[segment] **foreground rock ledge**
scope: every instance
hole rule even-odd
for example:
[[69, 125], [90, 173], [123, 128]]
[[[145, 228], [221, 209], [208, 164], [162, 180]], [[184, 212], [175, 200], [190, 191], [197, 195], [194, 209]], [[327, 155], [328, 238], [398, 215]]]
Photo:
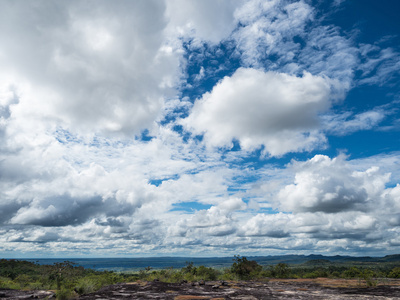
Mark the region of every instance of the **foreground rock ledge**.
[[[367, 288], [364, 283], [357, 280], [348, 280], [319, 278], [311, 280], [298, 279], [286, 280], [279, 280], [273, 279], [268, 282], [242, 281], [238, 282], [205, 282], [204, 285], [188, 283], [175, 284], [159, 282], [140, 282], [118, 284], [105, 287], [97, 292], [81, 296], [76, 299], [94, 299], [98, 300], [109, 299], [156, 299], [189, 300], [201, 299], [208, 300], [237, 299], [245, 300], [268, 299], [400, 299], [400, 280], [388, 280], [382, 281], [375, 287], [371, 287]], [[31, 291], [0, 290], [0, 299], [39, 299], [52, 298], [51, 292]]]
[[268, 282], [255, 282], [251, 281], [229, 282], [222, 284], [219, 282], [207, 282], [203, 285], [188, 283], [176, 284], [172, 284], [160, 282], [138, 282], [127, 284], [120, 284], [106, 287], [97, 292], [79, 297], [79, 299], [156, 299], [189, 300], [202, 299], [209, 300], [236, 299], [246, 300], [269, 299], [400, 299], [400, 281], [388, 281], [383, 284], [376, 287], [362, 287], [363, 283], [357, 280], [340, 280], [318, 279], [316, 280], [272, 280]]

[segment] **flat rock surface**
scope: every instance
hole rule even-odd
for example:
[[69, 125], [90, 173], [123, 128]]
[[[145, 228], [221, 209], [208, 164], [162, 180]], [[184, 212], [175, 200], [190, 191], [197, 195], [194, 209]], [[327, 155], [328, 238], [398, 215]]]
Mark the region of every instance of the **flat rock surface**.
[[48, 299], [52, 298], [55, 299], [55, 293], [50, 291], [42, 291], [38, 290], [30, 291], [15, 290], [5, 289], [0, 289], [0, 299]]
[[[240, 300], [275, 299], [400, 299], [400, 281], [396, 280], [380, 282], [376, 287], [366, 287], [365, 283], [355, 280], [329, 279], [322, 278], [309, 280], [300, 279], [284, 280], [271, 280], [267, 282], [244, 281], [226, 282], [222, 285], [219, 281], [207, 282], [203, 285], [196, 283], [188, 283], [174, 284], [155, 281], [153, 282], [144, 282], [140, 281], [132, 283], [117, 284], [105, 287], [97, 292], [80, 296], [75, 299], [94, 299], [98, 300], [113, 299], [155, 299], [188, 300], [202, 299], [209, 300], [235, 299]], [[45, 299], [46, 297], [53, 298], [53, 293], [44, 291], [30, 291], [0, 290], [0, 299]]]
[[230, 282], [222, 286], [220, 282], [206, 282], [205, 285], [192, 285], [192, 283], [172, 284], [160, 282], [139, 282], [109, 286], [95, 293], [81, 296], [79, 299], [160, 299], [182, 300], [201, 299], [216, 300], [229, 299], [246, 300], [269, 299], [400, 299], [400, 288], [397, 284], [389, 283], [367, 288], [358, 281], [344, 281], [339, 280], [335, 284], [326, 280], [322, 283], [317, 280], [272, 280], [268, 282], [254, 282], [250, 281]]

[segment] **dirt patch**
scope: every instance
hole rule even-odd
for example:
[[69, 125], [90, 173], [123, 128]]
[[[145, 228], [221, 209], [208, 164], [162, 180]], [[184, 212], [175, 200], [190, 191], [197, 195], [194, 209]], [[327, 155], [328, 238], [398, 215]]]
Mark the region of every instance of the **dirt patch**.
[[202, 296], [186, 295], [180, 295], [176, 297], [175, 296], [174, 300], [189, 300], [204, 299], [208, 299], [210, 298], [206, 296]]

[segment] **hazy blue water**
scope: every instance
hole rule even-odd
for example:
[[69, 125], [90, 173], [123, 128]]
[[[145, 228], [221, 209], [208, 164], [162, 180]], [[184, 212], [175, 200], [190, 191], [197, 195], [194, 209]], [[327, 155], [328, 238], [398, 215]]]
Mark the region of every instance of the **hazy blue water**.
[[187, 262], [192, 262], [196, 266], [203, 265], [208, 267], [221, 268], [232, 266], [233, 257], [196, 258], [188, 257], [147, 257], [145, 258], [71, 258], [65, 259], [61, 258], [57, 259], [52, 258], [50, 259], [23, 259], [25, 260], [35, 262], [39, 264], [47, 264], [51, 265], [55, 263], [67, 261], [75, 263], [76, 265], [97, 270], [128, 271], [136, 271], [145, 269], [147, 267], [151, 267], [154, 269], [162, 269], [172, 267], [178, 269], [186, 266]]
[[[144, 270], [147, 266], [156, 269], [163, 269], [171, 267], [175, 269], [179, 269], [187, 265], [187, 262], [192, 262], [196, 266], [203, 265], [207, 267], [220, 268], [227, 268], [232, 265], [234, 257], [209, 257], [205, 258], [183, 257], [143, 257], [139, 258], [77, 258], [25, 259], [21, 259], [43, 264], [47, 264], [51, 265], [58, 262], [69, 261], [75, 263], [76, 265], [97, 270], [108, 270], [126, 272]], [[334, 262], [352, 262], [357, 261], [361, 262], [382, 261], [400, 261], [400, 255], [396, 255], [387, 258], [371, 257], [332, 256], [314, 255], [280, 255], [276, 256], [254, 256], [246, 257], [250, 260], [255, 260], [262, 266], [273, 265], [278, 263], [297, 264], [304, 263], [310, 260], [322, 259]]]

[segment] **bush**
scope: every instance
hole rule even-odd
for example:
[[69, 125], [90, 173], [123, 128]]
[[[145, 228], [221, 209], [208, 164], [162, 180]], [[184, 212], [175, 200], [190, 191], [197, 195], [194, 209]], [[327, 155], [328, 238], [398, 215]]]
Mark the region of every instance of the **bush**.
[[280, 263], [276, 265], [274, 269], [274, 277], [279, 278], [288, 278], [290, 275], [290, 269], [288, 265], [284, 263]]
[[208, 267], [203, 266], [199, 266], [196, 271], [196, 276], [199, 278], [206, 280], [216, 280], [219, 274], [219, 272], [215, 269]]
[[181, 269], [182, 273], [186, 274], [186, 275], [190, 274], [191, 275], [196, 275], [197, 271], [197, 269], [198, 268], [194, 267], [193, 262], [186, 262], [186, 266]]
[[28, 286], [32, 279], [31, 277], [25, 274], [19, 274], [14, 280], [15, 283], [19, 284], [21, 290], [27, 287]]
[[356, 267], [351, 267], [351, 268], [346, 270], [342, 273], [342, 277], [347, 278], [357, 278], [361, 277], [361, 271]]
[[0, 288], [11, 289], [19, 289], [19, 285], [11, 280], [10, 278], [6, 277], [4, 277], [0, 276]]
[[183, 273], [179, 271], [176, 271], [172, 273], [170, 278], [169, 281], [172, 282], [178, 282], [182, 281], [184, 277]]
[[372, 270], [366, 269], [362, 271], [361, 276], [365, 281], [367, 286], [372, 287], [370, 286], [375, 286], [377, 285], [377, 281], [373, 279], [374, 273]]
[[56, 299], [59, 300], [66, 300], [71, 299], [75, 296], [74, 295], [73, 291], [68, 289], [63, 288], [59, 290], [58, 290], [56, 294]]
[[391, 278], [400, 278], [400, 267], [396, 267], [394, 268], [389, 272], [388, 277]]
[[75, 288], [75, 290], [79, 295], [91, 293], [97, 290], [98, 286], [98, 282], [91, 278], [83, 278], [79, 280]]
[[331, 273], [330, 277], [335, 278], [339, 278], [340, 276], [340, 272], [336, 271], [335, 271]]
[[245, 257], [235, 256], [233, 266], [232, 264], [231, 271], [232, 273], [237, 275], [241, 280], [246, 280], [256, 278], [260, 276], [260, 272], [262, 271], [262, 266], [260, 265], [255, 261], [250, 261]]

